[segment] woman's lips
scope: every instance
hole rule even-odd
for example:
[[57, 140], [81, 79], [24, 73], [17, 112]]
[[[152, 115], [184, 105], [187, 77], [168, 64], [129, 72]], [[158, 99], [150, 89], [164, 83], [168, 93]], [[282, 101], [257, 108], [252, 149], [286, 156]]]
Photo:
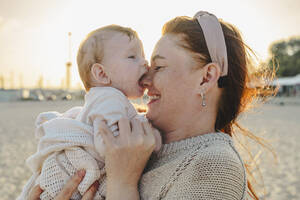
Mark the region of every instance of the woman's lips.
[[148, 102], [148, 106], [149, 105], [159, 100], [152, 100]]
[[148, 96], [150, 97], [150, 102], [149, 100], [148, 105], [152, 104], [156, 102], [160, 99], [160, 96], [156, 95], [152, 96]]

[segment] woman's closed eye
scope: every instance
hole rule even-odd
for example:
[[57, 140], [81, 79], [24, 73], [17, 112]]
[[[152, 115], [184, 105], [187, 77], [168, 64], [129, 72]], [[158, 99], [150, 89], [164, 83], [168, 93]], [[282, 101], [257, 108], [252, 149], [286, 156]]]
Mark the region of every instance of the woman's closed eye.
[[130, 55], [132, 56], [128, 56], [128, 58], [133, 59], [137, 58], [136, 57], [135, 55]]
[[163, 66], [155, 66], [154, 69], [155, 71], [159, 71], [161, 69], [165, 67]]

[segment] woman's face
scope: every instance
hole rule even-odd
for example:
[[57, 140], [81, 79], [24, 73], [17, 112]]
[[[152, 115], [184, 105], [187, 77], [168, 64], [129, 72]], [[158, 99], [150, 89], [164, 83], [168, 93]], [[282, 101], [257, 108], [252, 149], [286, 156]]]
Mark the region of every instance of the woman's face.
[[148, 108], [147, 118], [152, 121], [153, 125], [165, 132], [172, 131], [174, 128], [190, 108], [190, 99], [195, 97], [196, 95], [195, 89], [199, 78], [199, 73], [193, 73], [196, 71], [191, 68], [197, 64], [192, 57], [191, 53], [184, 49], [178, 45], [181, 38], [178, 36], [170, 34], [166, 34], [157, 43], [152, 54], [151, 65], [149, 72], [142, 81], [142, 83], [148, 90], [148, 96], [150, 97], [150, 101], [148, 104]]

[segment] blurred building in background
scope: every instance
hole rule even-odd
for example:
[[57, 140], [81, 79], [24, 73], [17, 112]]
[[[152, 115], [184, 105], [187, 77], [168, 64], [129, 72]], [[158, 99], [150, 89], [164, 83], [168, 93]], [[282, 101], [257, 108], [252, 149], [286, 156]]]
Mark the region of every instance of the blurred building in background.
[[276, 87], [277, 86], [279, 87], [278, 94], [276, 95], [281, 96], [299, 96], [300, 98], [300, 74], [298, 74], [298, 75], [290, 77], [283, 77], [276, 79], [272, 82], [272, 86]]

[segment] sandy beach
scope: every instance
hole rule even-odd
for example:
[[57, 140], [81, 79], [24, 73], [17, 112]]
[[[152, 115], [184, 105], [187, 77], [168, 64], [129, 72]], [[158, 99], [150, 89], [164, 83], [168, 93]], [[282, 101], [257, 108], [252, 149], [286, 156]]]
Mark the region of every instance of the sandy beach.
[[[255, 109], [254, 111], [244, 114], [240, 120], [243, 125], [259, 136], [263, 137], [271, 143], [277, 156], [277, 165], [270, 153], [264, 151], [261, 155], [259, 162], [260, 169], [262, 173], [266, 192], [266, 196], [262, 199], [279, 200], [293, 200], [300, 199], [300, 156], [299, 152], [300, 148], [300, 100], [291, 101], [284, 99], [276, 99], [276, 100]], [[7, 200], [15, 199], [20, 193], [27, 180], [31, 175], [30, 171], [25, 165], [26, 158], [35, 152], [37, 143], [34, 138], [34, 122], [36, 117], [40, 112], [54, 110], [62, 112], [74, 106], [78, 106], [82, 105], [82, 101], [55, 101], [51, 102], [12, 102], [0, 103], [0, 200]], [[254, 147], [253, 152], [256, 153], [260, 150]]]

